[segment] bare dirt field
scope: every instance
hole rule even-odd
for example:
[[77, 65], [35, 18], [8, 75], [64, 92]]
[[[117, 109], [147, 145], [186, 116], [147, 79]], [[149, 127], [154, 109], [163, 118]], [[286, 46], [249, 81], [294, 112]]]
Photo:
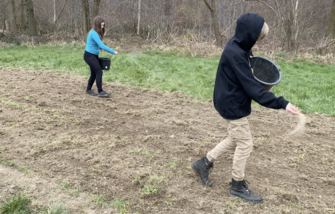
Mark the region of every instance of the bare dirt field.
[[307, 115], [305, 134], [289, 135], [299, 119], [281, 110], [271, 110], [255, 106], [249, 118], [254, 141], [254, 149], [247, 164], [246, 178], [250, 183], [250, 189], [264, 197], [264, 203], [255, 205], [231, 198], [228, 193], [230, 187], [232, 158], [231, 153], [214, 163], [214, 169], [210, 177], [213, 183], [213, 188], [204, 188], [189, 166], [191, 162], [202, 157], [218, 143], [227, 136], [226, 123], [215, 110], [211, 101], [192, 99], [181, 93], [170, 93], [148, 89], [135, 88], [118, 83], [104, 83], [104, 90], [113, 94], [108, 100], [84, 95], [87, 78], [54, 71], [28, 71], [21, 69], [0, 68], [0, 204], [4, 202], [4, 196], [9, 197], [21, 191], [31, 196], [34, 208], [54, 204], [62, 204], [64, 208], [76, 213], [229, 213], [335, 213], [335, 118], [317, 114]]

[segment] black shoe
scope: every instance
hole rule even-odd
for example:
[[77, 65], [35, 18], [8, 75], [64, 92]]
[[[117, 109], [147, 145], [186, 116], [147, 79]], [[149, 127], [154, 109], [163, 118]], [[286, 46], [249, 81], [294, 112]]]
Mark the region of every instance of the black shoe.
[[109, 93], [107, 93], [103, 91], [97, 94], [99, 95], [97, 96], [102, 97], [108, 97], [112, 95]]
[[252, 193], [248, 188], [248, 186], [249, 182], [245, 180], [241, 181], [235, 181], [233, 178], [232, 181], [232, 186], [230, 190], [230, 195], [234, 197], [238, 197], [248, 202], [255, 203], [262, 203], [263, 201], [263, 200], [262, 196], [259, 196]]
[[90, 90], [88, 90], [87, 89], [86, 94], [93, 96], [97, 96], [98, 94], [97, 95], [94, 91]]
[[208, 177], [212, 170], [213, 166], [213, 162], [211, 162], [207, 159], [206, 155], [205, 157], [192, 163], [191, 164], [192, 169], [198, 174], [199, 178], [203, 185], [208, 186], [212, 186], [212, 183]]

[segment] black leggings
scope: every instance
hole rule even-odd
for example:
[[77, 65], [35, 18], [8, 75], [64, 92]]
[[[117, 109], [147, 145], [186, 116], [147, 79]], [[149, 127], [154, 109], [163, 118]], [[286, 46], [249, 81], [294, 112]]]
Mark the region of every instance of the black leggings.
[[103, 91], [102, 88], [102, 78], [103, 72], [100, 66], [99, 61], [98, 55], [95, 55], [85, 51], [84, 55], [84, 59], [86, 63], [90, 66], [91, 74], [91, 75], [88, 81], [87, 90], [91, 90], [91, 89], [96, 79], [96, 83], [97, 87], [99, 93]]

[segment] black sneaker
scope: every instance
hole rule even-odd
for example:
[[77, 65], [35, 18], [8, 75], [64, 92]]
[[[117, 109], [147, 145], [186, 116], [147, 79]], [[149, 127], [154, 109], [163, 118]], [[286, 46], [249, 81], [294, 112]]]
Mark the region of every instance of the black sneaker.
[[198, 174], [199, 178], [203, 185], [211, 187], [212, 186], [212, 182], [210, 181], [209, 177], [208, 177], [212, 170], [213, 166], [213, 162], [211, 162], [207, 159], [206, 155], [205, 157], [192, 163], [191, 164], [192, 169]]
[[93, 96], [97, 96], [98, 94], [91, 90], [87, 90], [86, 93], [87, 94]]
[[107, 93], [103, 91], [97, 94], [99, 95], [97, 96], [102, 97], [108, 97], [112, 95], [109, 93]]
[[245, 180], [241, 181], [235, 181], [233, 178], [232, 181], [232, 186], [230, 190], [230, 195], [234, 197], [238, 197], [248, 202], [255, 203], [262, 203], [263, 201], [263, 200], [262, 196], [259, 196], [252, 193], [248, 188], [248, 186], [249, 182]]

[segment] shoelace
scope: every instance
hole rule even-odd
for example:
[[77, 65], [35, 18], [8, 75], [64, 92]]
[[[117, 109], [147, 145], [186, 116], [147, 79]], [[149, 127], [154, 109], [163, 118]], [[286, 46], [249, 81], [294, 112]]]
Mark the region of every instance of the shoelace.
[[205, 163], [207, 170], [206, 170], [208, 173], [209, 175], [212, 171], [213, 167], [213, 163], [212, 162], [211, 164]]
[[207, 171], [209, 175], [212, 171], [213, 167], [209, 168]]
[[243, 185], [247, 190], [248, 188], [248, 184], [250, 184], [247, 180], [243, 180]]

